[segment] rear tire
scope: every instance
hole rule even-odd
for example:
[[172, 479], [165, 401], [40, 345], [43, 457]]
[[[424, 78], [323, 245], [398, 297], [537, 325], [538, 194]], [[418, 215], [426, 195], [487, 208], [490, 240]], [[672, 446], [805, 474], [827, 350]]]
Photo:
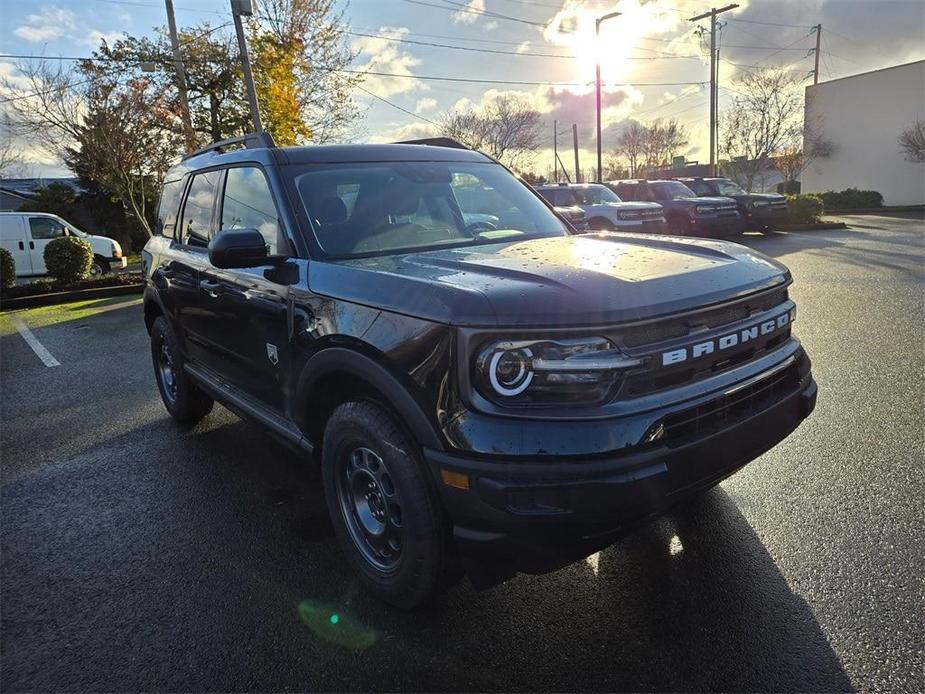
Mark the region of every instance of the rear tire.
[[197, 423], [211, 411], [214, 403], [213, 399], [197, 386], [183, 368], [184, 360], [171, 326], [162, 315], [154, 320], [151, 330], [151, 349], [155, 375], [159, 390], [166, 409], [173, 418], [180, 423], [189, 425]]
[[458, 575], [450, 577], [453, 565], [448, 559], [447, 536], [439, 499], [415, 444], [378, 405], [366, 402], [348, 402], [337, 407], [326, 424], [323, 441], [322, 463], [325, 494], [335, 533], [348, 560], [366, 587], [384, 601], [403, 610], [420, 606]]
[[688, 222], [681, 217], [669, 217], [668, 224], [668, 230], [669, 234], [679, 236], [687, 235], [688, 231]]

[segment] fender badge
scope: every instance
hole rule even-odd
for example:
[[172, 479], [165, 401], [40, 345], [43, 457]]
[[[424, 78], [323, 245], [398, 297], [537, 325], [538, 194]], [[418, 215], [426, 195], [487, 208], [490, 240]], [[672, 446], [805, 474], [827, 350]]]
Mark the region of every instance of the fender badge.
[[268, 359], [274, 366], [278, 364], [278, 353], [277, 346], [270, 343], [266, 343], [266, 351]]

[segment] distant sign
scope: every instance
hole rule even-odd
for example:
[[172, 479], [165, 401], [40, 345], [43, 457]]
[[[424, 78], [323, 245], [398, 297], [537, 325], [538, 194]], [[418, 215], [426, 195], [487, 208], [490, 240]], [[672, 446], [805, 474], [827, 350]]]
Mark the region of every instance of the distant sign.
[[682, 170], [685, 166], [685, 156], [676, 156], [672, 158], [672, 170]]

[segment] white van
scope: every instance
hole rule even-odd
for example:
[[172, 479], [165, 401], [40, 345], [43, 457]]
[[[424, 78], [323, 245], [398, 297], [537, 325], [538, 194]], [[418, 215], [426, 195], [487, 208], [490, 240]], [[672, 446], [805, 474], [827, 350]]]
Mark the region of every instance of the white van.
[[114, 268], [125, 268], [127, 263], [119, 243], [107, 237], [87, 234], [56, 215], [36, 212], [1, 212], [0, 217], [0, 247], [7, 249], [14, 256], [16, 276], [45, 275], [47, 271], [44, 261], [44, 249], [49, 242], [63, 236], [73, 236], [86, 240], [93, 249], [94, 255], [91, 276], [98, 276], [109, 272]]

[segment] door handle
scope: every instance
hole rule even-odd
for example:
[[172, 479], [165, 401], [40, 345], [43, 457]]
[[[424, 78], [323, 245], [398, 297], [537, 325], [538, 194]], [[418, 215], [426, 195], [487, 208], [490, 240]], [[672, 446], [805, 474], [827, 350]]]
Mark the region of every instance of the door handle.
[[221, 283], [208, 280], [203, 280], [199, 282], [200, 289], [213, 298], [218, 298], [221, 292]]
[[18, 244], [19, 250], [25, 250], [24, 242], [20, 241]]
[[32, 241], [30, 241], [29, 244], [30, 249], [34, 250], [35, 248], [34, 242]]

